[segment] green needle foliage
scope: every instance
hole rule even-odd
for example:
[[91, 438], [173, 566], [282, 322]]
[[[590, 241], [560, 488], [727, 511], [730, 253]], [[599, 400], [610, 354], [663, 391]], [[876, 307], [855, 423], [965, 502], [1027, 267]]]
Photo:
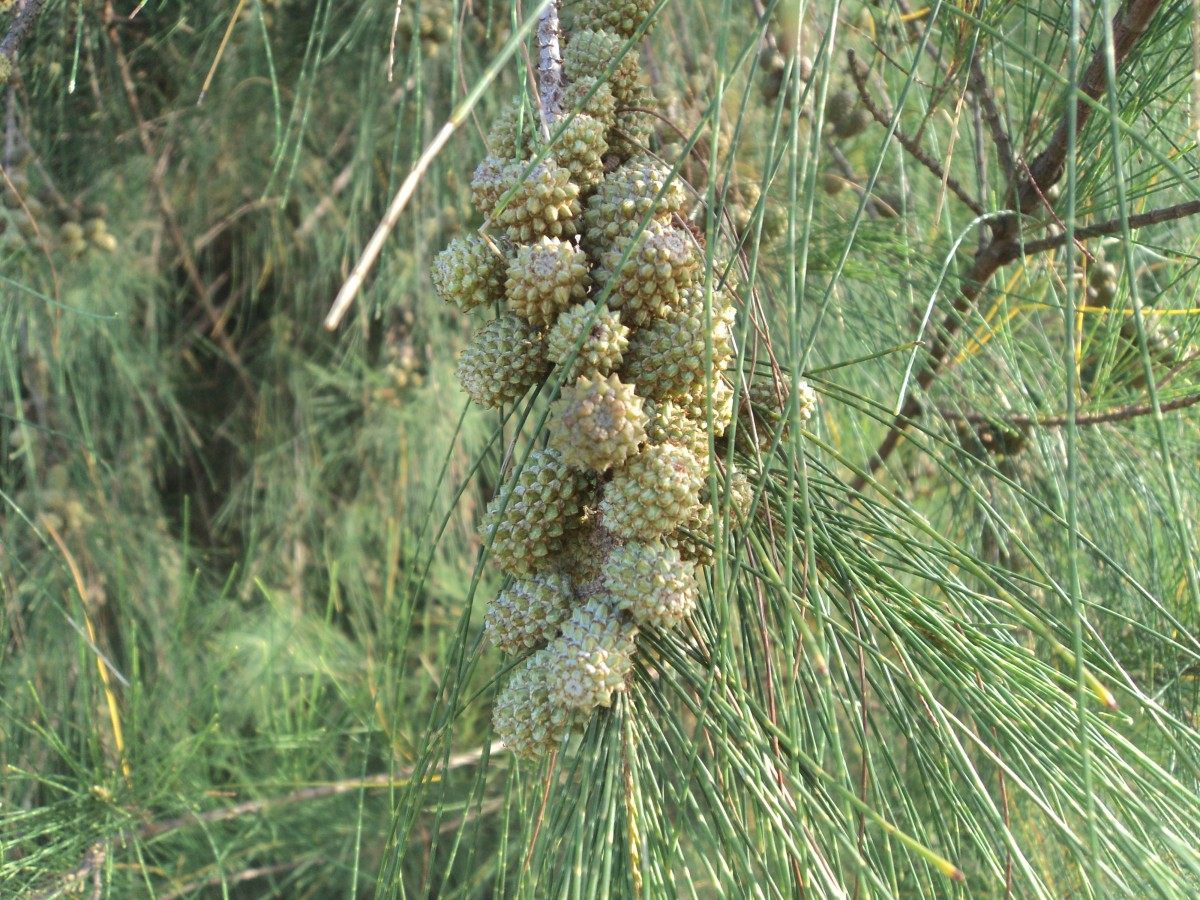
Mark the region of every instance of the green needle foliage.
[[[491, 124], [518, 95], [536, 112], [537, 4], [448, 0], [254, 0], [233, 5], [47, 5], [21, 43], [3, 98], [0, 373], [0, 895], [151, 897], [1194, 896], [1200, 888], [1200, 566], [1198, 562], [1200, 343], [1193, 3], [1176, 0], [957, 3], [627, 2], [654, 20], [624, 44], [647, 75], [646, 114], [618, 109], [687, 194], [686, 224], [707, 249], [698, 281], [735, 286], [734, 420], [704, 460], [710, 513], [686, 538], [711, 556], [692, 616], [677, 630], [642, 629], [625, 689], [544, 759], [517, 759], [493, 733], [492, 704], [518, 665], [485, 639], [485, 608], [506, 584], [476, 528], [493, 496], [541, 446], [564, 377], [558, 367], [515, 406], [475, 409], [455, 381], [455, 359], [479, 321], [440, 300], [430, 273], [449, 240], [480, 232], [469, 185]], [[339, 330], [321, 323], [400, 184], [419, 165], [424, 174]], [[563, 28], [601, 15], [582, 0], [562, 5]], [[750, 476], [749, 512], [734, 504], [731, 470]], [[453, 115], [458, 129], [439, 154], [424, 153]]]

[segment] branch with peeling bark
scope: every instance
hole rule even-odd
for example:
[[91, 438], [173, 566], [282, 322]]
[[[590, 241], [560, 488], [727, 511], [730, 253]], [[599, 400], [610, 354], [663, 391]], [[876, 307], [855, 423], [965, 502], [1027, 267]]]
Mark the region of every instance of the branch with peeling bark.
[[12, 22], [6, 35], [0, 43], [0, 56], [7, 60], [10, 64], [14, 64], [21, 45], [29, 36], [38, 17], [44, 8], [45, 0], [27, 0], [24, 4]]
[[[998, 218], [991, 240], [981, 247], [963, 276], [962, 285], [952, 307], [934, 331], [925, 367], [916, 374], [915, 387], [908, 393], [885, 436], [861, 473], [850, 482], [851, 490], [860, 491], [875, 472], [882, 467], [903, 439], [906, 430], [922, 409], [920, 397], [953, 359], [953, 344], [968, 315], [999, 268], [1031, 253], [1065, 244], [1065, 235], [1023, 245], [1020, 239], [1020, 214], [1029, 214], [1045, 204], [1045, 193], [1063, 177], [1071, 127], [1082, 129], [1090, 117], [1093, 103], [1107, 92], [1108, 52], [1113, 52], [1113, 70], [1120, 72], [1139, 39], [1143, 36], [1163, 0], [1131, 0], [1113, 22], [1113, 44], [1099, 46], [1077, 88], [1085, 96], [1076, 101], [1074, 117], [1065, 113], [1046, 148], [1025, 171], [1026, 176], [1012, 191], [1017, 211]], [[1192, 214], [1191, 204], [1182, 205], [1148, 214], [1144, 225]], [[1106, 223], [1092, 228], [1111, 227], [1115, 230], [1136, 227], [1133, 216], [1119, 224]], [[1088, 235], [1086, 229], [1076, 229], [1076, 237], [1093, 236], [1108, 232], [1098, 231]]]
[[560, 42], [560, 30], [558, 12], [559, 0], [552, 0], [543, 11], [538, 28], [539, 58], [538, 78], [542, 111], [544, 137], [548, 139], [559, 114], [563, 92], [562, 61]]

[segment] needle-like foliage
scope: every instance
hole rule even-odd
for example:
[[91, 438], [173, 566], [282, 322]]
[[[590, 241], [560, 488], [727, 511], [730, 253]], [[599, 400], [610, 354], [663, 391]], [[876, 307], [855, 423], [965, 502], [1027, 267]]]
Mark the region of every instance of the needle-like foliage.
[[[1182, 897], [1200, 887], [1198, 447], [1193, 406], [1200, 406], [1194, 4], [1180, 0], [968, 3], [616, 2], [615, 21], [653, 21], [622, 36], [610, 75], [645, 72], [611, 114], [672, 173], [657, 193], [671, 214], [641, 210], [624, 241], [670, 224], [704, 250], [693, 283], [709, 323], [732, 297], [731, 367], [693, 403], [707, 504], [657, 553], [704, 563], [682, 626], [641, 628], [623, 686], [542, 759], [519, 759], [496, 738], [491, 707], [523, 660], [488, 643], [485, 611], [500, 591], [516, 596], [477, 529], [486, 509], [543, 449], [588, 333], [522, 398], [474, 409], [455, 381], [456, 356], [484, 318], [509, 314], [494, 264], [495, 308], [457, 309], [434, 289], [437, 254], [456, 237], [482, 271], [506, 235], [473, 207], [470, 185], [494, 119], [539, 113], [537, 3], [256, 0], [227, 7], [49, 5], [20, 41], [4, 103], [0, 375], [0, 895], [48, 897], [79, 890], [114, 896], [648, 897], [761, 896]], [[413, 170], [417, 186], [336, 332], [321, 324], [397, 190]], [[604, 19], [590, 3], [562, 4], [564, 47], [576, 23]], [[535, 160], [554, 130], [517, 119]], [[614, 98], [600, 81], [578, 102], [593, 113]], [[571, 308], [600, 316], [616, 285]], [[564, 566], [597, 566], [564, 537]]]

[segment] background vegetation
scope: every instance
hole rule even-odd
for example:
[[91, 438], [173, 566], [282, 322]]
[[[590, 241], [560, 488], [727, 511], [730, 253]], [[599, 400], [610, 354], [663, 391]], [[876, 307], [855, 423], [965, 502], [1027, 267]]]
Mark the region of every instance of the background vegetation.
[[[770, 4], [666, 1], [639, 53], [664, 115], [652, 144], [697, 191], [696, 224], [740, 247], [739, 372], [807, 377], [821, 395], [816, 416], [737, 456], [758, 483], [756, 525], [745, 539], [720, 548], [692, 629], [645, 639], [634, 684], [570, 749], [539, 766], [519, 765], [492, 740], [489, 709], [505, 663], [481, 639], [482, 606], [499, 586], [474, 529], [523, 417], [473, 412], [453, 379], [454, 356], [472, 325], [432, 295], [428, 266], [451, 235], [476, 227], [466, 187], [491, 117], [530, 78], [515, 28], [536, 10], [502, 2], [262, 0], [226, 4], [50, 3], [22, 47], [4, 102], [5, 231], [0, 241], [0, 894], [7, 896], [892, 896], [1192, 896], [1200, 882], [1197, 509], [1197, 226], [1185, 216], [1153, 213], [1197, 201], [1196, 23], [1191, 2], [1129, 3], [1152, 12], [1129, 52], [1103, 52], [1119, 5], [1062, 2]], [[321, 321], [401, 179], [494, 58], [514, 54], [426, 175], [343, 326], [331, 334]], [[1011, 220], [1004, 142], [1029, 166], [1069, 121], [1060, 194]], [[1016, 247], [979, 293], [979, 248]], [[1095, 57], [1102, 89], [1076, 108], [1070, 91]]]

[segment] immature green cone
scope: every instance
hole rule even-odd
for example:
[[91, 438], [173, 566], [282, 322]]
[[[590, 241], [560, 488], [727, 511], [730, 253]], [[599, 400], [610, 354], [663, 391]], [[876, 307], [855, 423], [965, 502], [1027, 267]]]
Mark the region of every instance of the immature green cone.
[[606, 485], [600, 509], [605, 527], [621, 538], [648, 541], [672, 531], [686, 521], [698, 504], [699, 492], [705, 480], [701, 464], [690, 450], [670, 444], [650, 445], [615, 472], [611, 481]]
[[701, 567], [711, 566], [715, 560], [715, 553], [712, 543], [714, 539], [713, 531], [714, 519], [712, 507], [706, 504], [699, 504], [682, 525], [662, 538], [665, 544], [678, 552], [682, 560], [690, 562]]
[[454, 304], [464, 311], [483, 306], [488, 306], [504, 298], [504, 280], [505, 260], [478, 233], [456, 237], [436, 256], [430, 273], [433, 285], [443, 300]]
[[572, 712], [551, 699], [548, 683], [550, 654], [543, 648], [532, 655], [522, 666], [515, 670], [509, 681], [497, 696], [493, 712], [493, 724], [497, 734], [508, 748], [521, 758], [538, 759], [557, 749], [571, 728], [573, 716]]
[[555, 430], [550, 439], [550, 446], [559, 450], [567, 464], [581, 470], [602, 473], [611, 467], [620, 465], [637, 451], [639, 444], [645, 440], [643, 401], [635, 392], [633, 385], [623, 384], [616, 375], [592, 380], [583, 375], [575, 384], [565, 387], [551, 409]]
[[530, 158], [535, 142], [538, 125], [537, 113], [517, 97], [494, 118], [489, 129], [486, 142], [491, 156], [504, 160], [521, 160]]
[[569, 527], [563, 539], [557, 559], [557, 568], [581, 588], [595, 582], [601, 577], [602, 565], [614, 548], [619, 545], [619, 540], [610, 532], [600, 525], [594, 513], [585, 513], [583, 519]]
[[551, 152], [558, 164], [568, 170], [572, 183], [576, 184], [585, 193], [600, 183], [604, 176], [604, 157], [609, 147], [606, 137], [608, 123], [580, 113], [565, 124], [563, 132], [552, 145]]
[[[503, 189], [491, 214], [496, 224], [502, 228], [509, 239], [517, 243], [529, 243], [543, 236], [565, 238], [573, 236], [576, 230], [576, 218], [580, 216], [579, 187], [570, 181], [570, 172], [549, 157], [536, 164], [522, 179], [526, 164], [512, 163], [504, 169]], [[510, 189], [514, 192], [502, 209], [499, 202]]]
[[[684, 560], [690, 560], [701, 566], [711, 566], [714, 561], [714, 511], [711, 501], [709, 487], [707, 483], [700, 493], [700, 503], [684, 523], [664, 539], [666, 544], [676, 549]], [[728, 488], [723, 477], [718, 474], [718, 508], [723, 518], [726, 502], [730, 505], [729, 522], [730, 530], [736, 530], [747, 526], [755, 487], [741, 471], [733, 470]]]
[[722, 495], [722, 502], [728, 502], [730, 510], [730, 521], [734, 528], [744, 527], [748, 524], [753, 502], [755, 487], [745, 473], [737, 469], [732, 469], [728, 474], [728, 483], [727, 487], [722, 479], [718, 481]]
[[558, 634], [559, 626], [567, 619], [575, 602], [573, 586], [569, 578], [559, 572], [546, 572], [527, 579], [517, 580], [508, 588], [500, 592], [488, 606], [485, 621], [485, 632], [492, 642], [505, 653], [519, 653], [545, 644]]
[[[677, 228], [654, 223], [635, 237], [618, 239], [602, 258], [596, 279], [612, 285], [608, 303], [611, 308], [618, 310], [624, 323], [637, 328], [663, 316], [677, 302], [680, 289], [692, 284], [701, 260], [691, 235]], [[630, 350], [637, 339], [635, 334]]]
[[618, 609], [628, 612], [639, 626], [668, 630], [679, 624], [694, 610], [698, 594], [693, 563], [682, 560], [677, 550], [655, 541], [650, 543], [631, 542], [615, 549], [603, 567], [604, 584]]
[[491, 553], [501, 569], [517, 578], [525, 578], [551, 566], [567, 529], [578, 521], [589, 482], [586, 476], [566, 465], [558, 451], [551, 449], [533, 451], [517, 478], [509, 481], [489, 505], [480, 527], [485, 538], [494, 534]]
[[625, 38], [632, 38], [656, 6], [656, 0], [607, 0], [607, 2], [593, 2], [580, 5], [580, 11], [575, 14], [575, 28], [580, 30], [585, 29], [613, 32]]
[[712, 424], [713, 435], [722, 436], [733, 418], [733, 386], [722, 376], [706, 378], [702, 388], [695, 394], [677, 401], [687, 417], [698, 423], [701, 427], [709, 428], [709, 409], [711, 404]]
[[632, 667], [632, 657], [637, 629], [629, 618], [616, 610], [606, 598], [599, 596], [576, 608], [563, 627], [562, 632], [546, 649], [547, 663], [546, 681], [550, 703], [574, 711], [585, 712], [597, 706], [610, 706], [613, 693], [624, 689], [624, 679]]
[[[759, 450], [768, 450], [774, 440], [776, 433], [781, 431], [780, 442], [788, 436], [788, 423], [786, 419], [792, 386], [788, 380], [777, 380], [753, 381], [742, 399], [738, 412], [739, 422], [739, 434], [738, 441], [746, 450], [756, 442]], [[818, 395], [804, 379], [795, 382], [797, 394], [797, 421], [802, 424], [808, 421], [814, 413]]]
[[706, 458], [708, 453], [709, 438], [704, 423], [688, 417], [683, 407], [673, 401], [667, 400], [661, 401], [647, 400], [645, 406], [648, 416], [646, 429], [648, 441], [652, 444], [670, 443], [687, 448], [699, 459]]
[[582, 29], [574, 31], [563, 53], [563, 70], [568, 83], [587, 77], [607, 80], [618, 105], [627, 105], [626, 101], [635, 94], [641, 70], [636, 51], [632, 48], [627, 48], [625, 39], [613, 32]]
[[682, 213], [689, 197], [679, 180], [670, 178], [670, 169], [657, 161], [644, 157], [635, 157], [604, 177], [589, 200], [584, 215], [587, 244], [601, 252], [612, 248], [617, 239], [633, 237], [641, 230], [646, 219], [665, 225], [669, 224], [673, 215]]
[[570, 360], [576, 346], [580, 348], [563, 380], [565, 384], [577, 380], [581, 375], [606, 376], [620, 365], [629, 341], [629, 329], [620, 322], [619, 314], [606, 309], [595, 312], [596, 303], [589, 301], [563, 312], [547, 336], [547, 355], [552, 363], [564, 365]]
[[550, 366], [545, 354], [545, 345], [541, 334], [531, 325], [515, 315], [504, 315], [481, 327], [459, 356], [457, 374], [459, 383], [472, 399], [484, 408], [494, 408], [518, 400], [532, 386], [540, 381], [548, 374]]
[[703, 395], [711, 373], [724, 371], [733, 356], [732, 333], [735, 311], [729, 299], [719, 290], [712, 293], [711, 312], [707, 311], [703, 289], [684, 289], [675, 304], [664, 312], [663, 316], [640, 330], [632, 338], [621, 369], [627, 379], [636, 383], [647, 398], [657, 400], [696, 398]]
[[499, 200], [517, 175], [509, 173], [509, 167], [516, 164], [512, 161], [489, 155], [482, 160], [473, 173], [470, 184], [473, 205], [485, 217], [491, 216]]
[[1116, 266], [1108, 262], [1101, 262], [1092, 266], [1088, 274], [1088, 303], [1092, 305], [1106, 308], [1111, 307], [1117, 293], [1119, 284], [1119, 271]]
[[627, 160], [645, 154], [657, 120], [651, 111], [657, 107], [658, 103], [649, 87], [640, 83], [634, 85], [625, 95], [616, 113], [614, 122], [608, 133], [609, 151], [620, 160]]
[[577, 111], [581, 114], [589, 116], [603, 124], [607, 130], [615, 122], [616, 100], [608, 83], [589, 76], [576, 79], [564, 89], [561, 108], [564, 112]]
[[544, 237], [534, 243], [521, 246], [507, 269], [505, 289], [510, 309], [533, 325], [544, 328], [552, 325], [561, 313], [585, 297], [590, 281], [586, 254], [574, 243], [553, 238]]

